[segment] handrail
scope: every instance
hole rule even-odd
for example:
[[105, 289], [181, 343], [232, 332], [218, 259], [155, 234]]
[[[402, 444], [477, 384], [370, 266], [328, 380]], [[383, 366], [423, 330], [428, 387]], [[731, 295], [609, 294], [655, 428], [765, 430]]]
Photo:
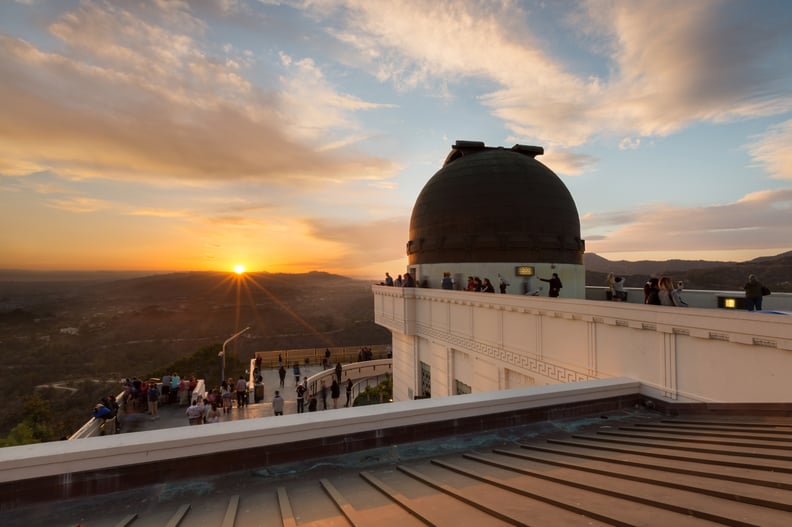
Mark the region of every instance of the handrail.
[[253, 355], [262, 357], [262, 369], [270, 369], [279, 367], [278, 359], [279, 355], [283, 357], [283, 365], [287, 367], [297, 361], [302, 367], [307, 359], [309, 364], [321, 365], [325, 355], [325, 351], [329, 349], [331, 353], [330, 360], [332, 366], [337, 362], [348, 363], [357, 361], [360, 348], [370, 348], [374, 359], [386, 358], [388, 352], [389, 344], [376, 344], [374, 345], [364, 345], [340, 347], [324, 347], [278, 350], [258, 351]]
[[[392, 373], [392, 359], [376, 359], [367, 361], [357, 362], [342, 365], [342, 375], [341, 390], [345, 392], [344, 383], [351, 378], [353, 381], [353, 386], [352, 401], [360, 393], [360, 385], [366, 380], [373, 378], [378, 378], [388, 374]], [[335, 368], [330, 368], [317, 373], [307, 379], [309, 392], [315, 395], [319, 393], [319, 389], [322, 381], [331, 380], [327, 385], [328, 391], [336, 374]], [[371, 385], [366, 382], [366, 386]]]

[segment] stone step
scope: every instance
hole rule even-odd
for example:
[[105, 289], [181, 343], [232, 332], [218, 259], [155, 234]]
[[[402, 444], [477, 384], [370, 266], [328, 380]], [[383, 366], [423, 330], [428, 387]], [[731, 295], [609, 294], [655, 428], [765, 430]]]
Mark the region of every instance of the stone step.
[[[463, 458], [451, 460], [432, 460], [435, 464], [452, 471], [464, 474], [495, 487], [505, 490], [520, 500], [525, 511], [526, 519], [530, 519], [535, 509], [534, 503], [540, 502], [551, 508], [547, 511], [541, 514], [542, 521], [537, 521], [534, 525], [545, 525], [544, 521], [549, 521], [548, 525], [586, 525], [590, 522], [600, 522], [611, 525], [628, 526], [648, 525], [690, 527], [712, 526], [718, 523], [663, 509], [659, 509], [650, 504], [637, 502], [537, 477], [531, 474], [512, 470], [514, 463], [501, 464], [498, 459], [488, 460], [494, 454], [467, 454]], [[554, 523], [552, 519], [562, 512], [566, 514], [572, 513], [577, 517], [577, 521], [561, 521]]]
[[353, 525], [325, 491], [319, 481], [314, 479], [308, 484], [300, 478], [296, 478], [278, 489], [278, 498], [284, 527], [309, 526], [336, 527], [349, 527]]
[[[589, 493], [616, 499], [620, 502], [630, 502], [654, 507], [657, 511], [664, 510], [729, 525], [757, 525], [750, 520], [757, 517], [762, 517], [762, 525], [780, 527], [789, 525], [790, 515], [788, 511], [712, 496], [699, 491], [691, 485], [684, 489], [658, 485], [652, 482], [627, 479], [616, 476], [592, 473], [572, 468], [553, 466], [527, 459], [494, 454], [474, 455], [468, 453], [465, 457], [518, 473], [523, 476], [536, 479], [558, 492], [557, 496], [563, 496], [567, 489], [583, 490]], [[590, 498], [578, 497], [578, 503], [585, 504]]]
[[[578, 471], [668, 487], [771, 508], [792, 512], [792, 490], [770, 489], [765, 486], [723, 479], [701, 472], [697, 475], [672, 471], [664, 471], [657, 467], [641, 467], [621, 465], [605, 461], [590, 460], [582, 462], [577, 458], [547, 451], [526, 451], [526, 449], [495, 449], [493, 453]], [[712, 487], [717, 483], [717, 488]]]
[[689, 443], [666, 441], [654, 441], [647, 437], [642, 438], [619, 436], [614, 434], [604, 435], [591, 435], [573, 434], [571, 438], [577, 441], [583, 440], [610, 448], [617, 448], [631, 446], [658, 455], [663, 451], [694, 459], [704, 454], [710, 455], [720, 463], [729, 464], [730, 461], [740, 466], [760, 467], [764, 466], [769, 470], [778, 470], [792, 473], [792, 457], [783, 452], [749, 450], [733, 445], [729, 447], [721, 445], [700, 445]]
[[792, 449], [792, 434], [786, 433], [773, 433], [778, 431], [730, 430], [726, 431], [702, 428], [683, 428], [671, 426], [651, 426], [644, 424], [628, 427], [624, 426], [617, 429], [621, 431], [625, 431], [664, 436], [669, 435], [681, 438], [694, 438], [707, 439], [711, 442], [728, 444], [741, 442], [731, 440], [747, 440], [769, 446], [771, 448]]
[[333, 487], [355, 512], [354, 524], [359, 525], [381, 527], [387, 526], [412, 527], [421, 527], [425, 524], [358, 474], [354, 473], [343, 473], [323, 481], [329, 482]]
[[[548, 526], [585, 525], [593, 527], [609, 525], [609, 523], [595, 519], [523, 494], [519, 494], [501, 486], [495, 485], [490, 481], [451, 469], [448, 465], [463, 466], [466, 462], [461, 456], [450, 459], [434, 460], [416, 465], [398, 467], [401, 471], [441, 492], [455, 496], [458, 500], [465, 501], [493, 516], [515, 525], [537, 525]], [[477, 476], [483, 475], [478, 471]]]
[[418, 481], [404, 472], [394, 468], [362, 472], [361, 475], [371, 484], [392, 500], [400, 505], [427, 524], [433, 526], [450, 526], [459, 527], [484, 525], [494, 527], [504, 526], [513, 524], [491, 515], [446, 493], [438, 492], [430, 486]]
[[599, 461], [631, 467], [636, 467], [712, 478], [722, 480], [734, 481], [788, 490], [792, 490], [792, 477], [789, 473], [736, 467], [711, 463], [704, 463], [700, 457], [687, 460], [680, 460], [654, 456], [647, 452], [641, 452], [629, 453], [627, 448], [622, 451], [611, 451], [598, 448], [589, 448], [584, 444], [576, 444], [572, 442], [553, 442], [546, 445], [522, 444], [521, 448], [526, 450], [556, 454], [570, 458], [574, 461], [582, 459]]
[[753, 426], [747, 423], [737, 425], [733, 425], [721, 423], [708, 423], [676, 422], [665, 420], [656, 423], [637, 423], [633, 426], [639, 427], [643, 427], [651, 429], [659, 427], [663, 427], [673, 428], [679, 430], [695, 430], [721, 432], [746, 432], [770, 435], [782, 435], [792, 440], [792, 427], [779, 425], [765, 426]]
[[704, 417], [693, 419], [678, 418], [672, 419], [662, 419], [658, 422], [680, 425], [685, 425], [713, 427], [723, 427], [749, 429], [772, 429], [792, 431], [792, 426], [788, 420], [778, 419], [744, 420], [734, 419], [722, 420], [711, 419]]

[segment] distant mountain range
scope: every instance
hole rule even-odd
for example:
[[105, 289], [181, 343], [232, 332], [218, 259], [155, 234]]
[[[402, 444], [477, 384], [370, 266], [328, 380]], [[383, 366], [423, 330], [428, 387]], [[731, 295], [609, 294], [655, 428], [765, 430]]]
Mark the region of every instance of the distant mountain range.
[[584, 264], [586, 268], [586, 285], [605, 285], [608, 273], [612, 272], [625, 278], [627, 287], [639, 287], [651, 276], [671, 275], [675, 281], [684, 280], [686, 289], [741, 290], [749, 274], [754, 274], [773, 291], [792, 292], [792, 250], [775, 256], [760, 257], [744, 262], [722, 261], [686, 260], [675, 259], [663, 261], [642, 260], [633, 262], [624, 260], [610, 261], [594, 253], [584, 253]]

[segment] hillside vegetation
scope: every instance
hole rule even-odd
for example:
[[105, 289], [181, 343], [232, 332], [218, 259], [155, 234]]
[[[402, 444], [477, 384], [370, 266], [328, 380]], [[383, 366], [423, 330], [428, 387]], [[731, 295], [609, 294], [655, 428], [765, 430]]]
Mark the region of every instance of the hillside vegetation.
[[[36, 415], [30, 427], [39, 431], [33, 436], [50, 441], [69, 434], [88, 419], [94, 404], [100, 397], [120, 392], [120, 378], [146, 375], [172, 367], [207, 364], [201, 357], [216, 357], [223, 340], [248, 325], [252, 329], [228, 345], [227, 373], [236, 375], [234, 368], [246, 363], [257, 351], [283, 349], [384, 344], [390, 341], [390, 333], [374, 323], [371, 283], [318, 272], [302, 274], [250, 274], [241, 276], [207, 272], [166, 274], [111, 281], [104, 280], [0, 282], [0, 383], [8, 387], [6, 403], [0, 410], [0, 436], [5, 436], [27, 416]], [[219, 378], [219, 371], [180, 371], [184, 375], [197, 374]], [[219, 369], [219, 360], [212, 365]]]

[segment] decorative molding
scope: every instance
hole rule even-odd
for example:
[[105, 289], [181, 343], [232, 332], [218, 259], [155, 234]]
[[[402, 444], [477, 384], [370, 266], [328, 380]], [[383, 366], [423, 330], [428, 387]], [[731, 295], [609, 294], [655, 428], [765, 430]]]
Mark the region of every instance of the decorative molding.
[[542, 360], [526, 356], [516, 352], [511, 352], [498, 347], [489, 345], [479, 342], [472, 341], [468, 338], [456, 335], [421, 324], [416, 324], [417, 333], [421, 336], [447, 344], [448, 347], [480, 354], [511, 365], [515, 367], [547, 377], [562, 383], [584, 381], [596, 379], [593, 376]]

